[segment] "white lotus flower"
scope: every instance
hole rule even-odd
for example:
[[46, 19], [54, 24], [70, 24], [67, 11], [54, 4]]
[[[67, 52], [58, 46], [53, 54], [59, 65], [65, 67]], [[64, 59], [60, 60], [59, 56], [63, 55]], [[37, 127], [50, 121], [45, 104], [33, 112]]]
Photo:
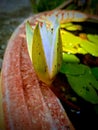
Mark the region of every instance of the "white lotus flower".
[[[38, 23], [36, 26], [33, 33], [30, 32], [33, 32], [29, 30], [31, 29], [27, 22], [26, 37], [27, 35], [27, 42], [31, 59], [36, 72], [39, 78], [39, 79], [48, 84], [50, 84], [53, 80], [55, 76], [58, 72], [61, 64], [62, 58], [62, 44], [60, 34], [60, 30], [59, 25], [57, 21], [55, 21], [52, 28], [47, 28], [45, 22], [41, 27]], [[32, 38], [31, 36], [32, 33]], [[30, 38], [32, 39], [29, 39]]]

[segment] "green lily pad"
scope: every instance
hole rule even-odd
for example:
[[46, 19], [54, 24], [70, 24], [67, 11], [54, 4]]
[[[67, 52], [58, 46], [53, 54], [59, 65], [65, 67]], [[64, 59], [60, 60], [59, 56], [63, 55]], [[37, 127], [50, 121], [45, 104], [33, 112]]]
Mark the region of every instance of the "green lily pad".
[[85, 49], [80, 46], [81, 40], [81, 38], [77, 36], [76, 36], [73, 34], [67, 31], [61, 29], [60, 33], [61, 31], [62, 45], [63, 51], [66, 52], [74, 54], [78, 53], [81, 54], [87, 54], [88, 53]]
[[85, 66], [84, 68], [83, 66], [85, 65], [75, 63], [71, 64], [73, 63], [67, 63], [63, 62], [61, 67], [60, 72], [61, 72], [67, 75], [67, 74], [70, 75], [75, 75], [73, 76], [80, 75], [84, 75], [84, 74], [86, 70]]
[[87, 40], [81, 39], [80, 46], [90, 54], [94, 56], [98, 57], [98, 46], [92, 42], [91, 42]]
[[95, 67], [91, 68], [91, 70], [96, 79], [98, 80], [98, 67]]
[[69, 64], [63, 63], [61, 68], [60, 72], [65, 74], [67, 77], [69, 83], [71, 87], [77, 94], [78, 95], [84, 99], [85, 100], [93, 104], [97, 104], [98, 102], [98, 92], [97, 94], [98, 88], [98, 82], [95, 77], [92, 73], [91, 69], [87, 66], [82, 64], [75, 64], [67, 63]]
[[73, 34], [67, 31], [61, 29], [61, 33], [62, 43], [63, 51], [66, 52], [74, 54], [78, 53], [81, 54], [87, 54], [88, 53], [92, 55], [97, 57], [98, 55], [98, 48], [97, 44], [94, 43], [86, 39], [83, 39], [77, 36], [76, 36]]
[[84, 74], [82, 75], [78, 75], [78, 76], [67, 74], [68, 81], [74, 91], [81, 97], [87, 101], [92, 103], [93, 104], [97, 104], [98, 102], [98, 94], [96, 90], [98, 90], [98, 82], [95, 78], [91, 72], [90, 68], [86, 66], [85, 65], [86, 70]]
[[75, 63], [79, 63], [80, 61], [80, 59], [76, 56], [74, 54], [70, 54], [66, 53], [63, 52], [63, 61], [66, 62]]
[[97, 35], [91, 34], [87, 34], [87, 36], [88, 40], [96, 44], [97, 46], [98, 42], [98, 35], [96, 34]]
[[82, 30], [82, 26], [77, 24], [77, 25], [70, 22], [66, 23], [64, 23], [60, 25], [61, 28], [65, 28], [66, 30], [71, 31]]

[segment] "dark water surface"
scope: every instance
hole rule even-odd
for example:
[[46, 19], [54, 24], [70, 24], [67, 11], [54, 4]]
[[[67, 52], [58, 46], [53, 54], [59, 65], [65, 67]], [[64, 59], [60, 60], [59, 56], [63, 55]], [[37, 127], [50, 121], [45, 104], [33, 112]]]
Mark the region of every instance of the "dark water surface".
[[33, 14], [32, 9], [30, 3], [30, 1], [28, 0], [0, 0], [0, 70], [2, 66], [2, 62], [5, 49], [7, 45], [7, 43], [11, 35], [17, 26], [28, 17], [29, 17], [29, 15]]

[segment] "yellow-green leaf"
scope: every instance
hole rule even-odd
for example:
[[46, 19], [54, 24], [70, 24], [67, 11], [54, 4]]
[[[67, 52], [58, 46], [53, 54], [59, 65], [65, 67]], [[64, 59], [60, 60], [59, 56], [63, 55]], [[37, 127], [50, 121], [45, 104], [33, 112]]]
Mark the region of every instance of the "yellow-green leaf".
[[69, 32], [62, 29], [61, 29], [60, 33], [61, 32], [62, 43], [63, 51], [66, 52], [74, 54], [78, 53], [82, 54], [86, 54], [87, 52], [87, 51], [83, 49], [80, 45], [81, 41], [81, 38], [77, 37], [79, 36], [76, 36]]
[[73, 34], [69, 32], [62, 29], [61, 28], [61, 33], [62, 43], [63, 51], [66, 52], [74, 54], [78, 53], [81, 54], [87, 54], [88, 53], [94, 56], [98, 56], [98, 48], [97, 44], [94, 43], [86, 39], [83, 39], [77, 36], [76, 36]]

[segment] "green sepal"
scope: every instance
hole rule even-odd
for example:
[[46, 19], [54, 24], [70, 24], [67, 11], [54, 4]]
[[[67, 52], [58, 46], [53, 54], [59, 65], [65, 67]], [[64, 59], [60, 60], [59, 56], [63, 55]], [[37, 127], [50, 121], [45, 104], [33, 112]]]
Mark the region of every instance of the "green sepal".
[[27, 45], [29, 53], [31, 59], [32, 61], [32, 50], [33, 36], [33, 30], [29, 22], [27, 20], [26, 25], [26, 35]]

